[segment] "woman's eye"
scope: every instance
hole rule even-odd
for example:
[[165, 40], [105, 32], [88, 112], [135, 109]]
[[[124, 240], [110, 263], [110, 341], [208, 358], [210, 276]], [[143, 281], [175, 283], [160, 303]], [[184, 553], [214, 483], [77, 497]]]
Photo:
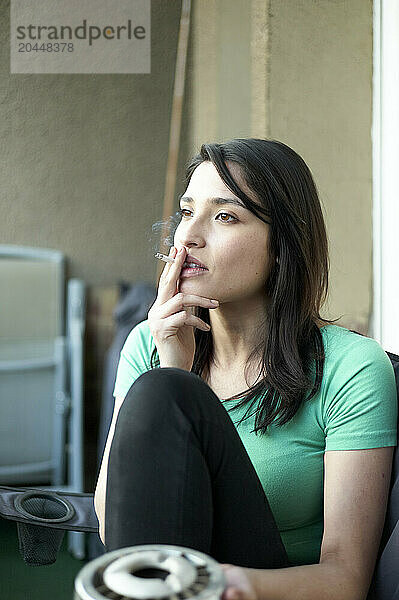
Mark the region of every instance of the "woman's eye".
[[[218, 217], [222, 215], [228, 217], [234, 221], [229, 221], [222, 219], [222, 222], [226, 223], [230, 223], [238, 220], [237, 218], [227, 213], [220, 213], [216, 216]], [[190, 213], [191, 211], [187, 209], [180, 209], [179, 212], [182, 217], [185, 217], [188, 216], [183, 213], [188, 212]]]

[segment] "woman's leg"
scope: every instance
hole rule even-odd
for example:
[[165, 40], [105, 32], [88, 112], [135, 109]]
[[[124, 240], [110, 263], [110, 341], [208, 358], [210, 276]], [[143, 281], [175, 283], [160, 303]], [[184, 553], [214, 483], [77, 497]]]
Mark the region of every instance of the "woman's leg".
[[198, 375], [176, 368], [157, 368], [142, 374], [131, 387], [119, 411], [109, 457], [107, 481], [105, 518], [105, 542], [108, 551], [127, 546], [154, 543], [178, 545], [202, 551], [220, 562], [255, 568], [276, 568], [290, 566], [287, 556], [262, 486], [230, 416], [211, 388]]

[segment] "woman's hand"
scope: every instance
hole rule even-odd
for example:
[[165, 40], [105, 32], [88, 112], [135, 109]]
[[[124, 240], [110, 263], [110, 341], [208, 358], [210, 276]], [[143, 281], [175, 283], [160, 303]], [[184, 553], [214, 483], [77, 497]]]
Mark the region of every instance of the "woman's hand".
[[148, 313], [148, 324], [159, 355], [161, 367], [177, 367], [191, 372], [195, 353], [195, 343], [194, 328], [197, 327], [205, 331], [209, 331], [207, 324], [198, 317], [194, 316], [188, 307], [201, 306], [207, 308], [217, 308], [219, 303], [212, 303], [210, 299], [191, 294], [178, 293], [178, 283], [181, 271], [187, 252], [184, 245], [177, 254], [175, 247], [171, 249], [169, 256], [176, 259], [174, 263], [166, 263], [161, 275], [159, 282], [157, 298]]
[[221, 600], [259, 600], [253, 581], [253, 573], [254, 569], [249, 569], [229, 564], [221, 564], [225, 578], [226, 578], [227, 585], [221, 597]]

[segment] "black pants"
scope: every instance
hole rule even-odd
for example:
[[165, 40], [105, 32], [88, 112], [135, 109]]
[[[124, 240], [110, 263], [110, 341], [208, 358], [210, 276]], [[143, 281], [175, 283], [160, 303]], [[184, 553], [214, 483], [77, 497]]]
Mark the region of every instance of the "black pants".
[[156, 368], [142, 374], [131, 387], [119, 411], [109, 457], [105, 518], [105, 541], [107, 551], [129, 546], [154, 543], [178, 545], [204, 552], [219, 562], [254, 568], [277, 568], [290, 566], [287, 556], [268, 502], [259, 479], [228, 412], [211, 388], [197, 375], [178, 368]]

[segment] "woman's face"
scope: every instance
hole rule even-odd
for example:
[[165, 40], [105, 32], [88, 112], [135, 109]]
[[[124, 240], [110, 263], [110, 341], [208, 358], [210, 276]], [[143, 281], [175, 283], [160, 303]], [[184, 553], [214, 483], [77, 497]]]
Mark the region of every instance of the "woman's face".
[[[190, 254], [209, 269], [194, 277], [179, 277], [179, 291], [217, 299], [221, 302], [238, 302], [259, 295], [265, 297], [265, 286], [270, 270], [268, 248], [269, 225], [259, 219], [243, 205], [242, 201], [229, 190], [210, 161], [205, 161], [198, 166], [193, 173], [189, 184], [180, 202], [180, 207], [183, 211], [181, 220], [175, 232], [174, 245], [178, 248], [183, 245], [187, 247]], [[237, 164], [227, 161], [227, 166], [238, 185], [254, 202], [260, 203], [253, 193], [243, 181]], [[241, 204], [212, 204], [214, 198], [232, 199]]]

